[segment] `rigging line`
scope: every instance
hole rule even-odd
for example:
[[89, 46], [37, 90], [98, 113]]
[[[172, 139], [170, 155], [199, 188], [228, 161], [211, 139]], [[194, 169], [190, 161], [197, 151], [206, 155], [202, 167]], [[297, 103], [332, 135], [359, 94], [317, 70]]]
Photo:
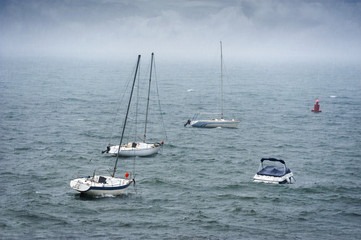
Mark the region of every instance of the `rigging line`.
[[223, 56], [222, 45], [222, 41], [220, 41], [220, 45], [221, 61], [221, 77], [220, 75], [221, 81], [221, 119], [223, 119]]
[[121, 137], [120, 142], [118, 148], [118, 150], [115, 164], [113, 172], [112, 177], [114, 177], [117, 167], [117, 165], [119, 157], [120, 150], [123, 139], [124, 134], [126, 126], [128, 114], [129, 114], [129, 110], [131, 103], [134, 87], [137, 75], [138, 68], [141, 56], [142, 55], [138, 55], [138, 58], [136, 67], [136, 71], [134, 75], [134, 79], [132, 83], [132, 86], [131, 91], [127, 108], [127, 110], [123, 125]]
[[132, 178], [135, 179], [135, 164], [136, 156], [134, 156], [133, 161], [133, 165]]
[[156, 68], [155, 59], [153, 63], [154, 65], [154, 76], [156, 88], [157, 95], [158, 101], [159, 111], [162, 123], [163, 131], [165, 139], [163, 140], [167, 140], [167, 134], [165, 128], [164, 120], [161, 107], [159, 93], [158, 83], [156, 71]]
[[[232, 81], [230, 83], [231, 77], [229, 74], [228, 69], [226, 62], [226, 61], [223, 57], [223, 52], [222, 41], [220, 42], [221, 46], [221, 113], [222, 119], [224, 116], [224, 97], [225, 87], [223, 86], [226, 86], [226, 93], [230, 91], [227, 91], [227, 87]], [[230, 97], [227, 98], [229, 95], [226, 94], [226, 98], [227, 100]], [[230, 89], [233, 90], [233, 88]], [[228, 106], [227, 103], [226, 105]], [[224, 84], [225, 83], [227, 84]], [[232, 95], [232, 92], [231, 93]]]
[[[140, 93], [139, 95], [140, 89], [140, 64], [138, 68], [137, 85], [137, 98], [136, 105], [135, 120], [135, 124], [134, 129], [135, 127], [134, 134], [134, 142], [137, 142], [137, 136], [138, 118], [138, 113], [139, 103]], [[135, 178], [135, 164], [136, 156], [134, 156], [133, 159], [133, 164], [132, 175], [133, 181]], [[135, 180], [134, 183], [132, 184], [135, 184]]]
[[147, 100], [146, 113], [145, 118], [144, 135], [144, 143], [146, 142], [147, 126], [148, 118], [149, 108], [150, 94], [151, 82], [153, 66], [154, 53], [152, 51], [151, 58], [150, 68], [149, 73], [150, 71], [149, 80], [149, 84], [148, 89]]
[[136, 104], [135, 121], [134, 138], [134, 142], [137, 142], [137, 133], [138, 117], [138, 110], [139, 102], [140, 80], [140, 70], [141, 66], [139, 65], [138, 71], [137, 82], [137, 99]]
[[[113, 131], [118, 114], [119, 116], [120, 109], [122, 105], [121, 102], [123, 102], [123, 100], [125, 96], [130, 83], [132, 79], [131, 77], [127, 77], [128, 81], [127, 80], [126, 85], [122, 95], [120, 97], [116, 103], [117, 104], [117, 108], [115, 116], [114, 116], [110, 130], [111, 131], [108, 143], [108, 147], [109, 146], [114, 135], [114, 132], [116, 131]], [[134, 75], [135, 70], [134, 68], [130, 76]]]

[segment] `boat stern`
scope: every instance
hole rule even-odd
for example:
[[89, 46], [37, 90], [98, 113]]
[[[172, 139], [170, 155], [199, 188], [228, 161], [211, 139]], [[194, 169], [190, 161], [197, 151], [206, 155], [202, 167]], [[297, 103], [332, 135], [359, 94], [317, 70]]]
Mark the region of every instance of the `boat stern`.
[[91, 181], [90, 178], [78, 178], [70, 181], [70, 187], [75, 190], [81, 192], [86, 192], [90, 189], [91, 185]]
[[253, 177], [253, 181], [256, 182], [260, 182], [274, 184], [291, 184], [295, 182], [294, 179], [292, 172], [280, 177], [263, 175], [257, 174]]

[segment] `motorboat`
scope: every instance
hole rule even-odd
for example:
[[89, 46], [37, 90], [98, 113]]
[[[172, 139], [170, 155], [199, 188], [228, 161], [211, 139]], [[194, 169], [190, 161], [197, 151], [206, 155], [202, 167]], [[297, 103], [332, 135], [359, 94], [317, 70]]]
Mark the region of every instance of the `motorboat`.
[[[278, 184], [288, 184], [296, 182], [290, 169], [286, 167], [286, 164], [284, 160], [273, 158], [262, 158], [260, 164], [259, 170], [255, 175], [253, 178], [255, 183], [256, 182], [260, 182]], [[270, 162], [276, 163], [275, 165], [271, 165], [264, 163], [265, 161]]]

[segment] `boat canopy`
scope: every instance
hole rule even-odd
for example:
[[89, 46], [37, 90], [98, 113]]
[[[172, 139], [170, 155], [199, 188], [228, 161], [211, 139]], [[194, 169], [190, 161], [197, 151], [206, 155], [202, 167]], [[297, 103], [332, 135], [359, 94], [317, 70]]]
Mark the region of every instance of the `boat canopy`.
[[261, 163], [264, 163], [262, 162], [266, 160], [271, 161], [275, 161], [280, 162], [285, 165], [285, 161], [280, 159], [272, 158], [262, 158], [261, 161]]
[[290, 169], [283, 167], [269, 166], [267, 166], [258, 172], [256, 173], [259, 175], [263, 175], [277, 177], [281, 177], [289, 173], [291, 173]]

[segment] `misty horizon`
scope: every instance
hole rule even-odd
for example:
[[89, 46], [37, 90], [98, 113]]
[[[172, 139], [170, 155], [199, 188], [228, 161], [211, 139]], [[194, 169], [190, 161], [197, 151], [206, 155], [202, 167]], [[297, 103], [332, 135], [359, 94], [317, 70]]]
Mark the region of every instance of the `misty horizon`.
[[219, 41], [223, 42], [225, 56], [229, 59], [321, 59], [361, 60], [361, 2], [352, 0], [340, 1], [320, 1], [312, 0], [290, 1], [268, 1], [232, 0], [228, 1], [206, 0], [190, 1], [140, 0], [132, 1], [102, 0], [98, 1], [34, 0], [27, 1], [15, 0], [6, 0], [1, 2], [0, 17], [0, 55], [4, 57], [12, 56], [23, 57], [63, 57], [86, 58], [107, 58], [111, 59], [128, 58], [141, 54], [155, 53], [169, 59], [203, 59], [214, 58], [219, 55]]

